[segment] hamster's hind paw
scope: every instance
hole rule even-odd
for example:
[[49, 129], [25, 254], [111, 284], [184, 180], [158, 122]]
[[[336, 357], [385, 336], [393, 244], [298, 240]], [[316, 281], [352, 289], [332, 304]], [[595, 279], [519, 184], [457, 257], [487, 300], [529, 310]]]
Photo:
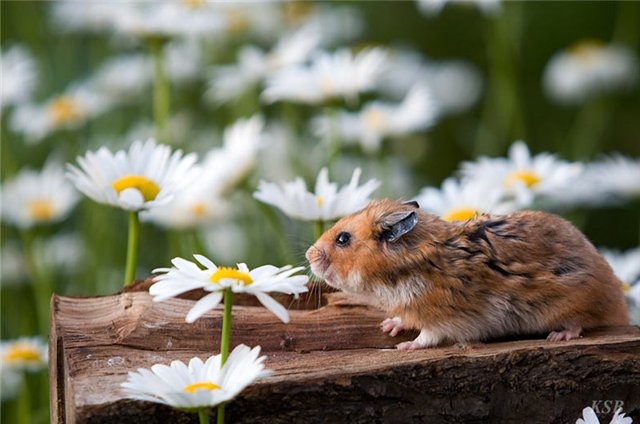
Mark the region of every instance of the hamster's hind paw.
[[386, 318], [380, 325], [381, 329], [384, 333], [388, 333], [390, 336], [394, 337], [404, 330], [404, 326], [400, 317], [395, 317], [391, 318]]
[[401, 343], [396, 346], [398, 350], [413, 350], [427, 348], [437, 346], [441, 339], [435, 334], [431, 331], [427, 329], [422, 329], [419, 334], [417, 338], [412, 341], [406, 342]]
[[548, 336], [546, 341], [557, 342], [565, 340], [570, 340], [575, 338], [579, 338], [582, 330], [579, 326], [576, 328], [567, 329], [560, 331], [552, 331]]

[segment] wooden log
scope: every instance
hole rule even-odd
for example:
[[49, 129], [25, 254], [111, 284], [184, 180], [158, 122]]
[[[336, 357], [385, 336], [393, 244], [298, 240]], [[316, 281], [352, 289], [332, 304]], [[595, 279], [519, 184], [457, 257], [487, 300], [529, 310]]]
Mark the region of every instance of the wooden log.
[[[398, 342], [411, 339], [416, 333], [391, 338], [378, 331], [383, 312], [338, 293], [326, 295], [319, 309], [290, 311], [291, 322], [285, 325], [264, 308], [253, 306], [234, 306], [232, 344], [261, 345], [273, 374], [251, 386], [227, 407], [227, 423], [309, 423], [500, 422], [557, 423], [575, 422], [584, 406], [593, 406], [605, 416], [610, 417], [617, 402], [635, 420], [640, 419], [640, 327], [627, 327], [588, 332], [583, 338], [557, 343], [536, 339], [467, 344], [416, 351], [398, 351], [392, 348]], [[155, 303], [147, 292], [129, 292], [105, 297], [77, 298], [53, 296], [50, 341], [51, 410], [53, 423], [197, 423], [197, 416], [176, 411], [161, 405], [127, 399], [120, 388], [129, 371], [178, 359], [186, 362], [194, 356], [205, 358], [218, 351], [222, 310], [212, 311], [193, 324], [185, 324], [184, 319], [194, 300], [176, 299]]]

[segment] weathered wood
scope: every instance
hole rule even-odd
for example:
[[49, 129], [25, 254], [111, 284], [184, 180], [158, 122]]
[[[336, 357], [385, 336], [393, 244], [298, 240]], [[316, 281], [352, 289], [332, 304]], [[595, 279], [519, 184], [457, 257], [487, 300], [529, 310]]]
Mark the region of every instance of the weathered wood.
[[[390, 422], [507, 422], [556, 423], [575, 422], [583, 408], [599, 400], [623, 401], [626, 412], [636, 419], [640, 418], [640, 328], [628, 327], [589, 332], [584, 338], [554, 344], [540, 339], [470, 344], [407, 352], [391, 349], [399, 341], [411, 339], [415, 334], [392, 338], [380, 333], [378, 326], [384, 316], [382, 312], [339, 294], [325, 296], [322, 308], [314, 310], [291, 310], [291, 323], [285, 325], [264, 308], [252, 306], [235, 306], [231, 344], [261, 345], [273, 375], [250, 387], [228, 407], [228, 422], [253, 423]], [[194, 356], [206, 357], [218, 351], [221, 311], [215, 309], [193, 324], [184, 323], [185, 314], [193, 304], [192, 300], [174, 299], [154, 304], [147, 292], [129, 292], [111, 296], [88, 298], [53, 297], [50, 340], [51, 400], [53, 423], [136, 423], [197, 422], [197, 417], [154, 404], [126, 399], [120, 389], [128, 371], [178, 359], [187, 361]]]

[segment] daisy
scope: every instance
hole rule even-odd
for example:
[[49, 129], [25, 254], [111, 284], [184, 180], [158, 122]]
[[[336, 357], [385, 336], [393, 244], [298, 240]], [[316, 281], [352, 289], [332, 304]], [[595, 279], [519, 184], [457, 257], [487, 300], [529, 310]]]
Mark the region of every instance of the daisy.
[[555, 155], [548, 153], [543, 153], [532, 156], [526, 144], [522, 141], [517, 141], [510, 147], [507, 158], [491, 158], [481, 157], [475, 162], [466, 162], [462, 164], [461, 171], [463, 177], [472, 180], [483, 181], [497, 188], [501, 188], [509, 199], [513, 199], [522, 207], [530, 206], [535, 200], [562, 199], [562, 193], [569, 191], [571, 186], [583, 172], [583, 166], [579, 163], [571, 163], [557, 159]]
[[468, 62], [461, 60], [429, 60], [425, 58], [418, 52], [404, 48], [402, 49], [394, 49], [389, 56], [389, 60], [379, 80], [378, 91], [392, 98], [403, 98], [414, 86], [421, 85], [426, 86], [438, 106], [439, 115], [445, 116], [462, 112], [472, 107], [479, 99], [482, 93], [483, 85], [483, 78], [478, 68]]
[[140, 54], [127, 54], [114, 57], [101, 65], [91, 78], [91, 82], [94, 87], [114, 102], [129, 101], [139, 100], [141, 94], [150, 87], [153, 75], [152, 61], [146, 55]]
[[[266, 265], [250, 270], [244, 262], [237, 265], [237, 269], [217, 266], [209, 259], [201, 255], [194, 255], [197, 263], [178, 257], [172, 260], [173, 268], [157, 268], [152, 273], [163, 273], [154, 278], [155, 283], [150, 287], [149, 292], [154, 297], [153, 301], [162, 301], [195, 289], [202, 289], [211, 293], [200, 299], [187, 314], [186, 322], [191, 323], [219, 304], [223, 297], [225, 291], [229, 289], [234, 293], [246, 293], [254, 295], [262, 304], [284, 322], [288, 322], [289, 318], [287, 310], [266, 293], [271, 292], [277, 292], [296, 295], [307, 292], [308, 276], [293, 275], [304, 268], [287, 266], [279, 268], [272, 265]], [[203, 269], [198, 264], [203, 265]]]
[[592, 186], [600, 187], [601, 191], [622, 199], [631, 199], [640, 197], [640, 157], [635, 158], [619, 155], [615, 155], [597, 162], [592, 163], [587, 166], [587, 173], [589, 176], [589, 181], [593, 183]]
[[260, 351], [259, 346], [253, 348], [240, 344], [232, 351], [223, 366], [220, 354], [210, 357], [204, 362], [199, 358], [195, 357], [190, 360], [188, 364], [175, 360], [170, 365], [156, 364], [149, 369], [141, 368], [134, 372], [129, 372], [127, 381], [121, 384], [122, 388], [129, 397], [134, 399], [168, 405], [180, 410], [195, 411], [209, 408], [231, 400], [257, 379], [270, 375], [270, 371], [265, 369], [263, 363], [267, 356], [259, 357]]
[[27, 50], [21, 45], [14, 45], [8, 48], [4, 49], [0, 52], [0, 62], [2, 78], [2, 84], [0, 84], [0, 111], [8, 106], [24, 103], [30, 98], [34, 90], [37, 80], [37, 75], [35, 63], [33, 58]]
[[481, 181], [460, 181], [453, 178], [448, 178], [442, 184], [440, 189], [429, 187], [424, 188], [415, 199], [423, 209], [438, 216], [447, 221], [466, 220], [485, 213], [502, 214], [512, 212], [517, 208], [513, 202], [507, 202], [503, 200], [501, 189], [493, 187]]
[[268, 53], [258, 47], [250, 45], [242, 47], [238, 54], [237, 64], [218, 66], [213, 69], [214, 77], [210, 82], [206, 96], [215, 102], [222, 103], [233, 99], [240, 95], [248, 88], [256, 85], [270, 75], [282, 69], [303, 63], [314, 50], [318, 47], [320, 39], [320, 31], [307, 27], [305, 27], [292, 33], [284, 35]]
[[28, 169], [23, 169], [13, 178], [0, 186], [0, 197], [2, 201], [0, 207], [3, 220], [19, 228], [24, 229], [30, 228], [36, 225], [53, 223], [61, 221], [67, 217], [78, 201], [78, 196], [74, 189], [66, 180], [63, 166], [54, 160], [49, 160], [40, 172]]
[[635, 53], [626, 47], [618, 44], [606, 44], [597, 40], [583, 40], [555, 54], [549, 61], [545, 68], [543, 78], [543, 84], [548, 96], [559, 103], [574, 104], [582, 102], [588, 98], [600, 94], [617, 91], [636, 85], [640, 76], [640, 63]]
[[340, 49], [334, 53], [318, 52], [311, 58], [310, 64], [294, 66], [284, 69], [267, 79], [266, 86], [261, 95], [262, 99], [268, 103], [281, 100], [311, 104], [318, 104], [331, 99], [342, 98], [351, 102], [357, 100], [359, 94], [372, 90], [375, 86], [376, 82], [384, 67], [387, 56], [386, 52], [381, 48], [369, 48], [354, 54], [348, 49]]
[[622, 252], [615, 250], [603, 248], [599, 249], [600, 253], [605, 257], [617, 277], [622, 281], [627, 300], [628, 300], [630, 320], [632, 324], [636, 324], [640, 322], [640, 247], [639, 247]]
[[484, 14], [488, 16], [495, 16], [501, 9], [501, 0], [417, 0], [418, 7], [421, 12], [428, 16], [436, 15], [440, 13], [443, 8], [449, 3], [460, 5], [474, 5], [481, 9]]
[[158, 145], [152, 138], [145, 142], [137, 141], [132, 144], [128, 151], [119, 151], [114, 154], [104, 147], [95, 152], [88, 152], [85, 156], [77, 158], [79, 167], [69, 164], [67, 176], [80, 191], [95, 201], [131, 211], [145, 210], [167, 203], [179, 189], [190, 183], [197, 173], [197, 168], [193, 167], [197, 157], [194, 153], [183, 156], [182, 151], [178, 150], [172, 153], [170, 146]]
[[22, 337], [15, 340], [0, 342], [0, 359], [3, 369], [12, 369], [18, 371], [24, 371], [35, 372], [47, 368], [48, 364], [48, 343], [39, 337]]
[[306, 221], [319, 221], [326, 222], [339, 219], [364, 207], [370, 200], [370, 196], [380, 185], [379, 181], [372, 179], [361, 186], [358, 185], [361, 172], [360, 168], [355, 169], [349, 184], [339, 189], [337, 184], [329, 182], [327, 168], [323, 168], [318, 175], [314, 194], [308, 191], [302, 177], [290, 182], [279, 184], [261, 181], [254, 195], [256, 199], [280, 209], [289, 217]]
[[[590, 407], [583, 408], [583, 416], [576, 421], [576, 424], [601, 424], [594, 410]], [[625, 415], [619, 408], [615, 413], [611, 420], [609, 424], [632, 424], [633, 422], [632, 418], [628, 417], [625, 417]]]
[[106, 112], [112, 105], [108, 98], [95, 88], [90, 81], [75, 84], [59, 95], [51, 98], [43, 104], [23, 104], [16, 108], [10, 119], [10, 125], [13, 131], [24, 134], [27, 142], [34, 143], [38, 142], [55, 131], [64, 130], [76, 130], [92, 119]]
[[[364, 151], [370, 153], [379, 151], [383, 139], [390, 137], [399, 137], [427, 129], [434, 124], [438, 113], [438, 109], [434, 100], [426, 86], [415, 85], [401, 102], [396, 104], [378, 101], [369, 102], [358, 112], [354, 113], [348, 112], [342, 112], [337, 118], [338, 131], [340, 138], [346, 141], [359, 141]], [[329, 137], [333, 125], [331, 117], [321, 117], [316, 119], [313, 125], [318, 136], [325, 138]]]

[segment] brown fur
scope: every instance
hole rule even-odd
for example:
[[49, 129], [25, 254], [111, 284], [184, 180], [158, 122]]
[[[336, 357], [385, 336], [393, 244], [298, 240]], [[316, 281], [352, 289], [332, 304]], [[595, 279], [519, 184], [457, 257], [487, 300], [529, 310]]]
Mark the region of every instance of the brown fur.
[[[514, 335], [552, 332], [550, 339], [557, 340], [579, 335], [581, 329], [628, 324], [628, 316], [621, 283], [605, 260], [579, 230], [562, 218], [548, 213], [529, 211], [500, 216], [482, 215], [464, 222], [446, 222], [411, 205], [393, 201], [374, 201], [363, 210], [342, 219], [330, 229], [306, 252], [313, 271], [330, 285], [348, 292], [364, 295], [394, 316], [400, 317], [404, 328], [423, 329], [424, 335], [404, 348], [415, 348], [438, 344], [444, 340], [459, 342]], [[417, 212], [418, 221], [413, 229], [394, 241], [382, 239], [384, 221], [395, 213], [405, 213]], [[348, 246], [337, 246], [336, 239], [340, 233], [349, 233], [350, 239]], [[555, 331], [571, 331], [570, 337], [552, 336]]]

